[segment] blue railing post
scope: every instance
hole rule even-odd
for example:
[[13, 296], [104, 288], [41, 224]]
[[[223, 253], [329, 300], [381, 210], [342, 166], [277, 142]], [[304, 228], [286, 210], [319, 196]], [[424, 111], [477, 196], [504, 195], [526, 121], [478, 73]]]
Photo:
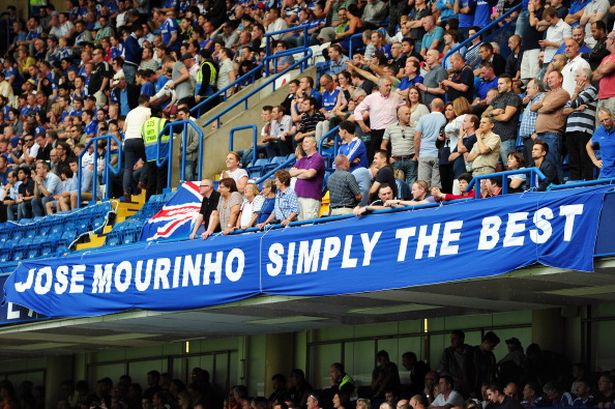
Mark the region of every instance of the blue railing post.
[[466, 190], [468, 192], [474, 188], [475, 194], [475, 198], [480, 199], [481, 197], [480, 186], [480, 182], [485, 179], [502, 177], [502, 193], [505, 194], [508, 192], [506, 180], [509, 175], [527, 174], [530, 178], [530, 189], [535, 188], [536, 179], [544, 180], [546, 177], [538, 168], [532, 167], [534, 168], [525, 168], [494, 173], [475, 176], [470, 182]]
[[[192, 120], [177, 120], [179, 121], [167, 122], [158, 136], [156, 147], [156, 166], [163, 166], [166, 161], [167, 167], [167, 186], [164, 192], [168, 192], [172, 189], [173, 159], [174, 133], [175, 128], [181, 126], [181, 150], [182, 148], [179, 173], [181, 182], [185, 181], [185, 174], [186, 152], [188, 137], [188, 128], [192, 127], [198, 135], [199, 141], [199, 156], [197, 162], [199, 181], [202, 176], [202, 170], [204, 135], [202, 129]], [[168, 153], [162, 157], [160, 153], [162, 145], [162, 141], [161, 137], [165, 135], [169, 131]]]
[[234, 151], [234, 141], [235, 133], [240, 131], [247, 130], [252, 130], [252, 142], [253, 150], [252, 154], [253, 158], [252, 163], [256, 162], [258, 155], [257, 148], [258, 128], [254, 125], [246, 125], [244, 126], [236, 127], [231, 129], [229, 133], [229, 151]]

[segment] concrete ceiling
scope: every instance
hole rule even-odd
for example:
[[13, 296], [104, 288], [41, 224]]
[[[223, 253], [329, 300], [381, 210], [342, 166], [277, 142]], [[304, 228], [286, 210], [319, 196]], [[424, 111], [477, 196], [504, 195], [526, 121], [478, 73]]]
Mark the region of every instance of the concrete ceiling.
[[197, 310], [168, 313], [136, 311], [100, 317], [43, 321], [0, 328], [0, 358], [9, 358], [62, 354], [111, 348], [144, 347], [185, 340], [227, 336], [301, 331], [343, 324], [352, 325], [456, 315], [546, 308], [562, 306], [596, 304], [615, 300], [615, 258], [597, 260], [594, 274], [537, 266], [516, 271], [498, 277], [351, 295], [320, 297], [295, 297], [261, 296], [235, 303]]

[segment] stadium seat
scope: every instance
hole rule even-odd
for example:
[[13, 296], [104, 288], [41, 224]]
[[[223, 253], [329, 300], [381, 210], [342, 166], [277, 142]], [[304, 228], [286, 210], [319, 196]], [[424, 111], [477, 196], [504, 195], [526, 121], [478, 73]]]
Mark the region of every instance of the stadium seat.
[[252, 164], [246, 168], [247, 171], [252, 178], [263, 176], [265, 167], [269, 164], [269, 160], [265, 158], [259, 158]]

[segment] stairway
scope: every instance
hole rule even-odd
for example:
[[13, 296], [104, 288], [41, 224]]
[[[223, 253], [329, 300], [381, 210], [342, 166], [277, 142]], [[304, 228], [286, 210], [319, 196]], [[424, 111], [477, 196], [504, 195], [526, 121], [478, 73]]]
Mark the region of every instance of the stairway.
[[116, 209], [114, 218], [112, 217], [101, 233], [96, 233], [90, 232], [89, 236], [89, 240], [83, 243], [76, 244], [75, 248], [78, 252], [80, 250], [91, 249], [101, 247], [105, 244], [107, 234], [111, 232], [114, 224], [121, 223], [139, 211], [145, 202], [145, 190], [142, 190], [140, 194], [132, 196], [132, 202], [121, 202], [117, 200], [112, 200], [113, 206]]

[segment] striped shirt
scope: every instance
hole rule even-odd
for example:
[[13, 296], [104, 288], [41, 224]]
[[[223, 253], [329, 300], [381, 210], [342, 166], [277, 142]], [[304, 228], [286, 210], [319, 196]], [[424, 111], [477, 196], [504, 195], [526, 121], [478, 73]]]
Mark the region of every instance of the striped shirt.
[[543, 100], [545, 94], [541, 92], [531, 99], [523, 111], [523, 115], [520, 124], [520, 129], [519, 133], [521, 137], [525, 139], [529, 138], [532, 134], [536, 132], [535, 127], [538, 112], [534, 112], [529, 108], [534, 104]]
[[391, 156], [395, 157], [410, 156], [414, 155], [414, 142], [415, 128], [409, 125], [403, 126], [398, 122], [392, 125], [391, 125], [386, 128], [383, 136], [383, 140], [389, 140], [391, 145]]
[[297, 215], [300, 213], [299, 208], [297, 197], [293, 189], [289, 187], [284, 191], [279, 190], [276, 194], [274, 209], [275, 217], [280, 222], [288, 218], [292, 212]]
[[575, 109], [584, 104], [587, 107], [582, 111], [574, 111], [568, 116], [566, 126], [566, 132], [579, 132], [591, 134], [593, 133], [595, 126], [596, 109], [597, 99], [597, 90], [592, 84], [579, 93], [576, 99], [570, 101], [567, 106], [571, 108]]

